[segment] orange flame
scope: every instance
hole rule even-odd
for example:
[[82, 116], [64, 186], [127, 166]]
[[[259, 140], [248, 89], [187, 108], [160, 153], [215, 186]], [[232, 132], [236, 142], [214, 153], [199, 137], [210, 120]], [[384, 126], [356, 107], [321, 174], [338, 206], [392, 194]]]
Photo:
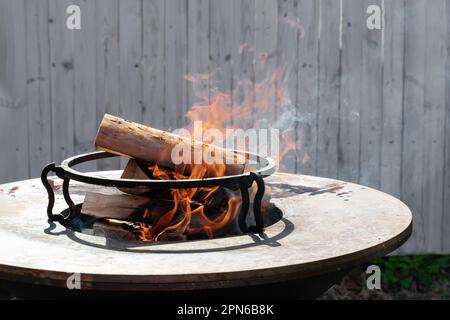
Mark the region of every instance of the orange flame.
[[[157, 241], [164, 237], [172, 234], [176, 236], [183, 235], [194, 235], [203, 233], [210, 238], [215, 230], [223, 229], [235, 219], [239, 210], [239, 205], [240, 201], [239, 197], [232, 195], [229, 199], [225, 210], [218, 210], [216, 213], [217, 217], [211, 219], [205, 212], [205, 207], [209, 201], [213, 199], [217, 191], [220, 187], [216, 186], [214, 187], [188, 188], [178, 189], [171, 189], [170, 193], [173, 206], [170, 210], [157, 219], [157, 220], [151, 227], [141, 222], [139, 238], [145, 241]], [[180, 168], [178, 171], [171, 171], [154, 165], [149, 168], [152, 172], [154, 179], [159, 179], [163, 180], [172, 179], [200, 179], [205, 177], [208, 172], [215, 171], [214, 176], [223, 176], [225, 169], [225, 164], [219, 164], [213, 165], [207, 164], [201, 164], [193, 167], [189, 175], [184, 175]], [[151, 214], [147, 209], [143, 218], [148, 218]], [[192, 220], [195, 220], [197, 226], [190, 225]]]
[[[269, 76], [259, 82], [248, 79], [241, 79], [230, 94], [220, 90], [218, 86], [212, 87], [214, 80], [214, 74], [207, 74], [187, 75], [186, 78], [192, 85], [199, 102], [192, 105], [186, 115], [191, 122], [202, 121], [202, 131], [194, 131], [192, 125], [187, 129], [193, 134], [197, 134], [192, 138], [201, 140], [204, 131], [211, 128], [220, 130], [225, 136], [227, 128], [240, 128], [247, 129], [248, 125], [259, 126], [263, 123], [262, 119], [269, 119], [270, 128], [276, 120], [274, 115], [282, 113], [279, 109], [291, 105], [288, 89], [285, 83], [287, 76], [286, 66], [279, 66]], [[219, 196], [219, 187], [203, 187], [201, 188], [171, 189], [169, 197], [173, 204], [171, 209], [159, 216], [152, 217], [152, 213], [146, 209], [144, 218], [153, 217], [152, 224], [140, 223], [139, 239], [146, 241], [159, 241], [167, 238], [203, 234], [210, 238], [214, 236], [216, 231], [224, 232], [235, 220], [240, 208], [240, 196], [230, 193], [218, 208], [214, 208], [213, 213], [208, 212], [209, 203]], [[224, 176], [226, 165], [222, 164], [203, 164], [192, 166], [189, 172], [185, 166], [178, 166], [173, 171], [153, 165], [149, 167], [154, 179], [166, 180], [171, 179], [200, 179], [213, 176], [217, 177]], [[296, 151], [300, 147], [294, 138], [296, 130], [292, 127], [282, 128], [281, 141], [280, 159], [292, 151]], [[251, 46], [243, 45], [238, 49], [241, 54], [246, 50], [255, 54], [260, 60], [260, 64], [265, 67], [269, 58], [268, 54], [264, 53], [256, 54]], [[307, 161], [309, 156], [305, 155], [302, 161]]]

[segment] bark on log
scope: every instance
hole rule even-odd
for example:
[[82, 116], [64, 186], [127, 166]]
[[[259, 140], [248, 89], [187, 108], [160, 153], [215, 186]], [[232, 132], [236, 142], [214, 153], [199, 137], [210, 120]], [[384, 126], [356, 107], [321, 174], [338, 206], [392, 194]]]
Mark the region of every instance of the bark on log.
[[[172, 160], [172, 151], [183, 150], [191, 150], [191, 155], [185, 155], [187, 159], [190, 159], [190, 163], [186, 163], [186, 169], [185, 173], [190, 174], [191, 170], [198, 162], [202, 163], [203, 155], [208, 154], [225, 164], [225, 175], [241, 174], [245, 168], [245, 157], [236, 153], [231, 150], [225, 149], [198, 141], [149, 127], [107, 114], [105, 114], [98, 131], [95, 142], [95, 148], [116, 154], [122, 155], [154, 163], [172, 170], [179, 164]], [[209, 177], [214, 176], [214, 172], [208, 172], [205, 177]]]

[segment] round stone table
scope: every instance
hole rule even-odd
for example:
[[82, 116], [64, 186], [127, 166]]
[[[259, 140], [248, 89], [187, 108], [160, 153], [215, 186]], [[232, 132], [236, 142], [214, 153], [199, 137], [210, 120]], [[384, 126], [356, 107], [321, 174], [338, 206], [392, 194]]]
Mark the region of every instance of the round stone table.
[[[254, 234], [208, 240], [156, 243], [114, 240], [69, 230], [56, 223], [49, 223], [46, 216], [47, 194], [39, 179], [26, 180], [0, 185], [0, 288], [20, 297], [44, 297], [48, 294], [60, 297], [105, 297], [185, 298], [243, 297], [248, 298], [315, 298], [335, 283], [350, 269], [386, 254], [401, 246], [411, 234], [412, 216], [407, 206], [392, 196], [365, 186], [319, 177], [278, 173], [264, 180], [272, 192], [271, 202], [283, 212], [283, 219], [266, 228], [262, 237]], [[73, 182], [70, 189], [73, 200], [77, 203], [82, 202], [85, 191], [93, 188]], [[67, 208], [59, 191], [54, 212]], [[97, 173], [112, 176], [119, 175], [118, 171]], [[67, 283], [81, 290], [68, 290]]]

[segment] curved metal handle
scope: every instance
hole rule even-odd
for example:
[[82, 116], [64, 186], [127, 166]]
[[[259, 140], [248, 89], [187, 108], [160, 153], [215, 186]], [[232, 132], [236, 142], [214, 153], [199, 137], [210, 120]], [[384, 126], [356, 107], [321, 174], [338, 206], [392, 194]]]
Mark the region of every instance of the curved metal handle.
[[61, 223], [62, 223], [66, 220], [64, 216], [61, 214], [53, 214], [53, 209], [55, 201], [55, 195], [52, 187], [48, 181], [47, 177], [50, 171], [55, 172], [53, 173], [57, 174], [55, 163], [50, 163], [42, 170], [41, 177], [41, 181], [44, 186], [46, 189], [48, 194], [48, 198], [47, 215], [49, 220], [52, 221], [57, 221]]

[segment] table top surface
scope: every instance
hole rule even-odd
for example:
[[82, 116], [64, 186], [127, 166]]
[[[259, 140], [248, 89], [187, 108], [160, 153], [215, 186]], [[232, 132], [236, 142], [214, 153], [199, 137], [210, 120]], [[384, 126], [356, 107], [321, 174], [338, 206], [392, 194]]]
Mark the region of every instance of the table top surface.
[[[359, 185], [325, 178], [281, 173], [277, 173], [265, 180], [272, 190], [272, 201], [283, 213], [283, 219], [265, 229], [264, 237], [245, 235], [218, 239], [161, 243], [150, 243], [113, 240], [68, 230], [58, 224], [49, 224], [46, 217], [47, 193], [39, 179], [26, 180], [0, 185], [0, 278], [60, 286], [64, 286], [68, 276], [74, 273], [81, 273], [82, 288], [116, 289], [133, 290], [137, 287], [147, 290], [162, 290], [229, 287], [247, 284], [259, 284], [304, 277], [346, 269], [386, 254], [400, 246], [411, 234], [412, 215], [407, 206], [397, 199], [385, 193]], [[84, 193], [91, 187], [73, 182], [70, 192], [75, 203], [82, 202]], [[63, 210], [66, 206], [61, 194], [57, 194], [54, 213]], [[118, 171], [100, 174], [112, 176], [119, 175]]]

